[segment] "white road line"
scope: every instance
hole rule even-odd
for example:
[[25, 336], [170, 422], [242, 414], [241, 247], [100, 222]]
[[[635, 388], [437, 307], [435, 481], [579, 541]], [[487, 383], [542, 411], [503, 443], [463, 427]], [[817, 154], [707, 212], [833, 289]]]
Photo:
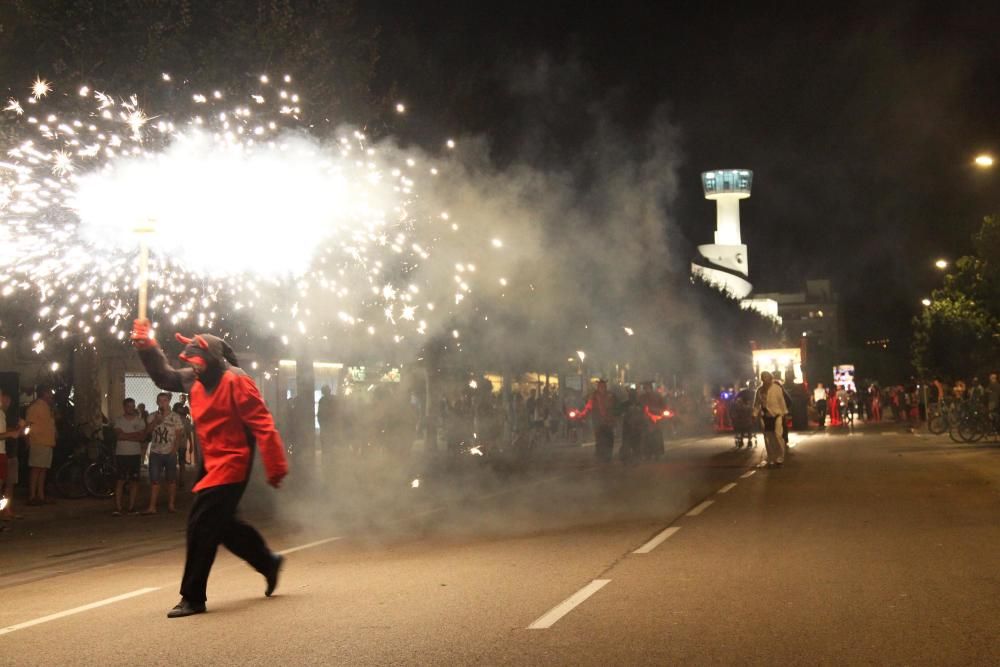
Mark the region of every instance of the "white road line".
[[685, 516], [691, 517], [698, 516], [711, 505], [715, 502], [712, 500], [706, 500], [701, 503], [689, 511]]
[[757, 471], [754, 469], [746, 472], [740, 476], [741, 479], [745, 479], [750, 477], [754, 475]]
[[644, 554], [649, 553], [667, 539], [680, 530], [680, 527], [676, 527], [672, 526], [665, 529], [639, 548], [632, 552], [635, 554]]
[[528, 629], [545, 629], [549, 628], [566, 615], [610, 582], [612, 580], [606, 579], [596, 579], [553, 608], [528, 626]]
[[[120, 595], [52, 614], [32, 620], [9, 626], [0, 629], [0, 636], [48, 622], [91, 610], [159, 590], [163, 587], [144, 588]], [[343, 539], [342, 535], [323, 539], [277, 552], [284, 555]]]
[[343, 539], [342, 535], [333, 537], [327, 538], [302, 545], [290, 548], [277, 552], [278, 554], [285, 555], [318, 546]]
[[725, 494], [737, 486], [735, 482], [727, 484], [718, 491], [719, 494]]
[[67, 610], [10, 626], [0, 629], [0, 635], [8, 634], [20, 630], [104, 606], [159, 590], [162, 587], [147, 587], [110, 598], [91, 603]]

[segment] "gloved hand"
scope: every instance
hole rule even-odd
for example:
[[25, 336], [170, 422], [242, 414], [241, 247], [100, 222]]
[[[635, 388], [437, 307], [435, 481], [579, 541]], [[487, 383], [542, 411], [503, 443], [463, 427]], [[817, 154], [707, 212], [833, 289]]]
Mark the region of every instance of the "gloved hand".
[[139, 350], [148, 350], [156, 347], [157, 343], [150, 335], [150, 321], [147, 319], [135, 319], [133, 325], [133, 329], [131, 335], [131, 340], [134, 346]]
[[279, 473], [279, 474], [272, 476], [267, 479], [267, 483], [276, 489], [280, 487], [282, 481], [286, 473]]

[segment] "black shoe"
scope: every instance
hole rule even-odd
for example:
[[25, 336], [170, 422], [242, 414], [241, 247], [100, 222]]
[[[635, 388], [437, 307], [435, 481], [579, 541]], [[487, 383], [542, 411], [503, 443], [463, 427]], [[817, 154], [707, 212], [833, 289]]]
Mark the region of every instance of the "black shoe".
[[266, 596], [270, 597], [273, 593], [277, 585], [279, 573], [285, 559], [282, 555], [274, 554], [273, 557], [274, 562], [272, 571], [266, 576], [267, 586], [265, 593]]
[[168, 618], [178, 618], [203, 613], [207, 610], [204, 602], [200, 603], [191, 602], [183, 598], [167, 615]]

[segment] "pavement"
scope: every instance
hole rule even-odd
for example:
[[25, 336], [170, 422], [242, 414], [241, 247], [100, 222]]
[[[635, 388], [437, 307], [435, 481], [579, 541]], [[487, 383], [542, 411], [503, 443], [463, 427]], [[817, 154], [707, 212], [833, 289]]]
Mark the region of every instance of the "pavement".
[[222, 549], [209, 583], [209, 614], [169, 621], [183, 561], [183, 515], [111, 518], [107, 504], [21, 508], [28, 517], [0, 538], [0, 659], [4, 665], [235, 664], [603, 665], [648, 664], [719, 665], [1000, 665], [1000, 444], [964, 444], [890, 425], [792, 435], [795, 447], [782, 469], [759, 468], [763, 448], [734, 450], [730, 436], [674, 441], [662, 460], [633, 466], [597, 464], [591, 448], [553, 451], [523, 470], [477, 462], [444, 470], [375, 459], [360, 467], [335, 461], [330, 483], [294, 478], [279, 492], [254, 485], [244, 505], [274, 549], [287, 552], [287, 563], [275, 597], [264, 598], [264, 579]]

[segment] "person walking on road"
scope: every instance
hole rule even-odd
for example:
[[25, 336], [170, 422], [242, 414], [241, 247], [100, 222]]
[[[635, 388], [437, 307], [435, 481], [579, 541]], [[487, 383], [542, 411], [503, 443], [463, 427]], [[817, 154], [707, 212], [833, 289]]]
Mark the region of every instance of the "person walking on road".
[[594, 413], [592, 417], [595, 435], [595, 452], [598, 459], [603, 462], [611, 462], [614, 446], [614, 432], [618, 415], [615, 396], [608, 391], [607, 381], [602, 379], [597, 382], [595, 391], [591, 393], [583, 409], [579, 411], [571, 411], [568, 416], [574, 420], [581, 420], [589, 414]]
[[785, 398], [785, 394], [781, 386], [775, 382], [771, 373], [765, 371], [760, 374], [762, 383], [755, 396], [753, 413], [754, 417], [762, 419], [768, 467], [780, 467], [784, 462], [786, 445], [783, 432], [784, 424], [784, 417], [789, 413]]
[[188, 339], [176, 333], [177, 340], [186, 345], [178, 358], [188, 366], [181, 369], [172, 368], [150, 331], [149, 320], [135, 320], [131, 338], [143, 364], [154, 383], [163, 390], [187, 393], [200, 447], [199, 480], [193, 488], [196, 495], [188, 517], [186, 561], [180, 589], [181, 601], [167, 614], [168, 618], [184, 617], [205, 612], [207, 581], [220, 543], [247, 562], [266, 579], [265, 596], [272, 596], [284, 558], [270, 550], [259, 532], [235, 516], [248, 481], [255, 448], [259, 447], [268, 483], [277, 489], [289, 470], [283, 442], [255, 383], [238, 365], [238, 360], [228, 344], [216, 336], [203, 333]]
[[814, 404], [816, 409], [818, 425], [820, 429], [825, 428], [828, 396], [826, 389], [822, 383], [817, 383], [813, 393]]

